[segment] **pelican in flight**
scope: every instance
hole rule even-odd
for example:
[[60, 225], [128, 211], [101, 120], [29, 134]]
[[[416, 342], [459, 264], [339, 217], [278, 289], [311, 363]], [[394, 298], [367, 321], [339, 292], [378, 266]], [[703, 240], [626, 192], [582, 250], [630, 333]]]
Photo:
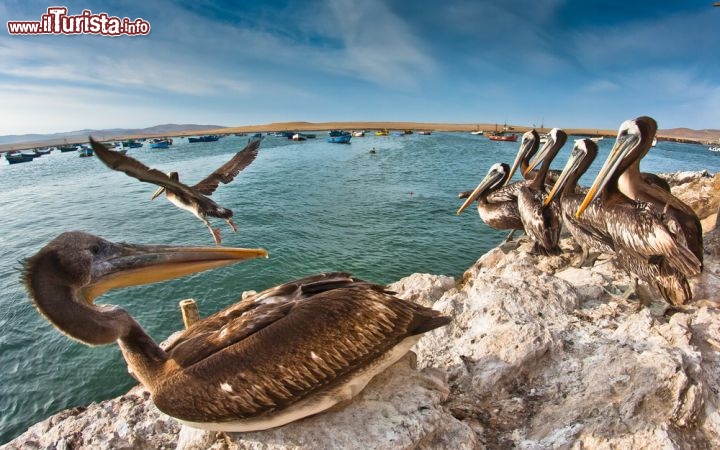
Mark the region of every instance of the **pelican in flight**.
[[[605, 213], [606, 230], [613, 240], [617, 258], [624, 268], [649, 284], [656, 286], [665, 300], [674, 305], [683, 305], [692, 299], [692, 292], [687, 278], [697, 275], [702, 271], [702, 257], [698, 257], [695, 250], [699, 247], [702, 255], [701, 235], [695, 237], [695, 242], [689, 241], [694, 236], [684, 232], [683, 224], [688, 218], [677, 214], [670, 201], [661, 207], [654, 201], [654, 197], [649, 197], [650, 201], [640, 203], [627, 196], [622, 189], [637, 189], [642, 182], [635, 168], [639, 166], [639, 160], [649, 151], [656, 126], [651, 118], [640, 118], [622, 123], [615, 144], [575, 215], [579, 218], [592, 202], [600, 197]], [[619, 181], [623, 177], [623, 186]], [[660, 189], [652, 191], [665, 192]]]
[[557, 202], [552, 202], [547, 205], [543, 205], [547, 192], [545, 184], [548, 171], [552, 161], [566, 141], [567, 135], [562, 129], [554, 128], [548, 134], [548, 140], [529, 163], [523, 171], [523, 175], [528, 175], [537, 165], [541, 165], [531, 180], [527, 181], [520, 189], [518, 196], [518, 208], [525, 231], [534, 243], [534, 252], [545, 254], [560, 254], [560, 249], [558, 245], [562, 223], [560, 208]]
[[594, 249], [602, 253], [615, 254], [613, 242], [605, 228], [604, 211], [600, 200], [593, 201], [581, 216], [576, 219], [575, 214], [585, 197], [585, 193], [580, 194], [577, 187], [579, 178], [585, 173], [596, 157], [598, 149], [596, 143], [589, 139], [580, 139], [575, 141], [573, 149], [563, 170], [544, 201], [543, 206], [548, 207], [559, 193], [560, 208], [563, 222], [582, 250], [582, 256], [576, 267], [580, 267], [589, 259], [589, 249]]
[[108, 290], [160, 281], [267, 255], [263, 249], [155, 246], [115, 243], [83, 232], [65, 232], [25, 261], [24, 281], [31, 300], [40, 314], [59, 330], [71, 338], [92, 346], [117, 342], [132, 374], [150, 391], [153, 401], [161, 411], [192, 427], [218, 431], [254, 431], [280, 426], [320, 412], [354, 396], [376, 375], [402, 357], [426, 332], [449, 323], [450, 319], [433, 310], [396, 297], [384, 287], [359, 280], [345, 273], [322, 274], [305, 278], [260, 292], [190, 326], [166, 350], [157, 345], [134, 318], [118, 305], [95, 305], [94, 300]]
[[222, 207], [209, 198], [214, 192], [221, 182], [226, 184], [232, 181], [238, 173], [254, 161], [257, 155], [261, 139], [251, 139], [243, 150], [238, 152], [227, 162], [194, 186], [188, 186], [179, 181], [179, 176], [177, 172], [171, 172], [167, 174], [155, 169], [151, 169], [132, 157], [110, 150], [100, 143], [90, 138], [90, 142], [97, 157], [111, 169], [121, 171], [141, 181], [150, 183], [160, 186], [151, 197], [153, 200], [163, 193], [169, 201], [178, 207], [192, 213], [205, 224], [210, 231], [216, 244], [221, 245], [220, 230], [212, 228], [207, 216], [224, 219], [235, 233], [238, 229], [232, 220], [233, 213], [230, 209]]

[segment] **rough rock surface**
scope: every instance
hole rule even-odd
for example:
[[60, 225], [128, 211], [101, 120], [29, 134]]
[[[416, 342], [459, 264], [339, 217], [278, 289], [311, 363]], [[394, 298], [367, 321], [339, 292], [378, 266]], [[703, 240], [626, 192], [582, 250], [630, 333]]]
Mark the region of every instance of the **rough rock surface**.
[[[705, 234], [705, 272], [691, 282], [698, 301], [679, 311], [656, 299], [645, 308], [636, 299], [625, 300], [607, 293], [627, 287], [632, 281], [605, 255], [592, 267], [575, 268], [568, 265], [578, 255], [569, 237], [562, 240], [563, 255], [546, 257], [531, 255], [529, 242], [498, 247], [485, 254], [459, 279], [416, 273], [389, 286], [401, 296], [453, 315], [453, 323], [425, 335], [416, 347], [418, 371], [411, 354], [377, 377], [352, 401], [324, 413], [280, 428], [256, 433], [212, 433], [183, 427], [157, 410], [140, 387], [116, 399], [63, 411], [33, 426], [2, 449], [59, 449], [82, 448], [104, 449], [167, 448], [202, 449], [418, 448], [578, 448], [720, 448], [720, 227]], [[705, 190], [706, 183], [717, 183], [718, 177], [693, 176], [670, 180], [675, 195], [698, 199], [695, 205], [715, 205], [708, 218], [717, 213], [720, 189]], [[659, 295], [642, 282], [639, 287], [641, 298], [658, 299]]]
[[720, 173], [712, 175], [706, 171], [701, 171], [697, 172], [678, 172], [670, 174], [660, 174], [671, 186], [671, 191], [676, 197], [680, 198], [694, 210], [703, 224], [703, 230], [708, 231], [714, 228], [718, 210], [720, 207]]

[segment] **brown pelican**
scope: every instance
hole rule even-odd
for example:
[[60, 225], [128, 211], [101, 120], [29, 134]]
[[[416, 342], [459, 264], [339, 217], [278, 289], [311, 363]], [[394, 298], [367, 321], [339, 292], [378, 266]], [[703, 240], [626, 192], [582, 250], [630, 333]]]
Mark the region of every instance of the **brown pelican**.
[[522, 173], [527, 174], [540, 163], [540, 167], [531, 180], [525, 183], [520, 189], [518, 196], [518, 209], [526, 233], [534, 242], [534, 252], [548, 254], [560, 254], [558, 243], [562, 224], [560, 208], [557, 202], [552, 202], [544, 207], [544, 202], [547, 192], [545, 185], [546, 176], [552, 161], [560, 149], [566, 143], [567, 135], [562, 129], [554, 128], [548, 134], [548, 140], [537, 153]]
[[208, 197], [216, 190], [220, 182], [226, 184], [232, 181], [238, 173], [246, 167], [256, 158], [261, 139], [251, 139], [243, 150], [238, 152], [227, 162], [201, 181], [193, 186], [188, 186], [179, 181], [178, 172], [171, 172], [167, 175], [158, 170], [150, 168], [133, 158], [108, 149], [103, 145], [90, 138], [90, 142], [96, 155], [111, 169], [121, 171], [141, 181], [155, 184], [160, 186], [151, 197], [153, 200], [164, 192], [168, 201], [180, 208], [192, 213], [205, 224], [210, 231], [216, 244], [221, 245], [221, 237], [219, 229], [213, 229], [207, 218], [209, 216], [225, 219], [235, 233], [238, 229], [232, 220], [233, 213], [230, 209], [220, 206]]
[[[510, 229], [511, 231], [505, 240], [506, 242], [510, 241], [515, 231], [523, 228], [517, 205], [517, 198], [520, 188], [528, 181], [521, 181], [508, 184], [510, 178], [518, 166], [526, 168], [527, 162], [538, 150], [540, 138], [535, 129], [524, 133], [512, 170], [507, 171], [508, 164], [494, 165], [473, 192], [461, 192], [457, 197], [466, 200], [458, 210], [456, 214], [461, 214], [473, 201], [478, 200], [478, 211], [482, 220], [491, 227], [497, 229]], [[496, 183], [498, 176], [502, 176], [502, 183]]]
[[[613, 240], [617, 258], [625, 269], [652, 285], [657, 286], [663, 298], [675, 305], [685, 304], [693, 297], [687, 278], [699, 274], [702, 269], [702, 259], [697, 257], [693, 250], [699, 243], [689, 242], [687, 234], [683, 233], [682, 221], [670, 213], [670, 202], [659, 208], [654, 201], [639, 203], [624, 194], [619, 184], [620, 177], [630, 169], [638, 166], [640, 158], [647, 153], [654, 135], [653, 123], [643, 118], [622, 123], [615, 143], [607, 159], [576, 213], [578, 218], [595, 199], [600, 198], [605, 211], [606, 230]], [[624, 181], [636, 187], [642, 182], [637, 174], [632, 179]]]
[[[703, 263], [703, 246], [702, 229], [699, 219], [693, 209], [671, 194], [669, 189], [664, 189], [647, 180], [644, 176], [640, 176], [640, 161], [652, 147], [647, 142], [649, 136], [650, 142], [657, 131], [657, 124], [653, 118], [643, 116], [638, 118], [624, 122], [620, 128], [618, 138], [626, 142], [622, 149], [625, 152], [637, 152], [637, 155], [621, 174], [618, 180], [618, 185], [621, 192], [637, 202], [654, 204], [657, 209], [662, 210], [668, 221], [672, 223], [673, 232], [695, 255]], [[624, 155], [617, 155], [618, 159]]]
[[523, 227], [518, 210], [516, 193], [512, 189], [502, 188], [510, 173], [510, 165], [503, 163], [496, 163], [490, 169], [487, 174], [472, 193], [467, 194], [466, 200], [458, 210], [456, 214], [460, 214], [474, 201], [478, 202], [477, 209], [482, 220], [490, 227], [501, 230], [512, 229], [522, 229]]
[[160, 348], [124, 309], [111, 305], [95, 305], [94, 299], [111, 289], [160, 281], [267, 255], [263, 249], [177, 247], [118, 244], [83, 232], [69, 232], [60, 235], [25, 262], [24, 280], [31, 299], [40, 314], [67, 336], [92, 346], [117, 342], [132, 373], [150, 392], [154, 402], [161, 411], [193, 427], [221, 431], [253, 431], [279, 426], [322, 411], [357, 394], [373, 377], [403, 356], [423, 333], [449, 323], [450, 319], [433, 310], [396, 297], [383, 287], [359, 280], [344, 273], [322, 274], [305, 278], [258, 293], [196, 323], [186, 330], [166, 349]]
[[575, 214], [586, 195], [578, 193], [577, 184], [579, 179], [586, 171], [594, 160], [597, 154], [597, 144], [589, 139], [581, 139], [575, 141], [573, 149], [565, 167], [547, 196], [543, 205], [547, 207], [552, 202], [556, 195], [560, 192], [560, 206], [563, 222], [583, 251], [582, 257], [577, 267], [581, 267], [588, 258], [590, 248], [608, 254], [614, 254], [614, 248], [612, 240], [605, 230], [605, 224], [603, 207], [599, 200], [592, 202], [581, 217], [576, 218]]

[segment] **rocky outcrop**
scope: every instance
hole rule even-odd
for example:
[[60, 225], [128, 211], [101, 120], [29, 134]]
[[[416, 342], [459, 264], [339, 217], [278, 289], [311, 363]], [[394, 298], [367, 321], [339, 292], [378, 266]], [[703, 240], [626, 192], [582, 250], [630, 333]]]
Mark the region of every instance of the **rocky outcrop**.
[[[645, 305], [613, 295], [631, 284], [631, 279], [604, 255], [592, 267], [575, 268], [568, 264], [578, 255], [569, 237], [562, 240], [563, 255], [544, 257], [531, 254], [529, 242], [498, 247], [485, 254], [459, 278], [415, 273], [389, 286], [402, 297], [433, 307], [453, 317], [452, 323], [425, 335], [415, 348], [417, 363], [411, 354], [374, 379], [355, 399], [321, 414], [274, 430], [251, 433], [214, 433], [185, 428], [156, 409], [143, 389], [137, 388], [115, 399], [65, 411], [35, 425], [4, 448], [64, 449], [69, 448], [120, 449], [130, 448], [239, 449], [382, 448], [457, 449], [492, 448], [720, 448], [720, 228], [706, 234], [705, 273], [691, 282], [698, 301], [683, 309], [669, 309], [660, 299]], [[697, 195], [699, 204], [719, 201], [720, 190], [705, 192], [705, 183], [715, 183], [718, 176], [671, 180], [673, 191]], [[659, 298], [646, 284], [639, 285], [641, 299]]]
[[678, 172], [670, 174], [659, 174], [670, 183], [672, 194], [681, 199], [695, 211], [701, 221], [703, 226], [703, 230], [708, 231], [714, 229], [718, 211], [720, 207], [720, 172], [713, 175], [709, 173], [706, 171], [688, 172]]

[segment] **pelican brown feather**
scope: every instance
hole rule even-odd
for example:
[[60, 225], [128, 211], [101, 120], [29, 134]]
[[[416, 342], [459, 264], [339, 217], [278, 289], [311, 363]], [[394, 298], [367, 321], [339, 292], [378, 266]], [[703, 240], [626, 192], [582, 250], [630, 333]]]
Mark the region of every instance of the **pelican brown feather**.
[[219, 205], [208, 197], [215, 191], [221, 182], [226, 184], [233, 180], [239, 172], [248, 166], [257, 156], [261, 139], [251, 139], [245, 147], [234, 155], [231, 159], [194, 186], [189, 186], [179, 181], [177, 171], [166, 174], [156, 169], [150, 168], [134, 158], [109, 149], [100, 143], [90, 138], [90, 142], [95, 153], [102, 162], [112, 169], [122, 172], [140, 181], [154, 184], [160, 186], [153, 195], [153, 199], [164, 192], [168, 200], [180, 208], [190, 211], [207, 226], [218, 246], [221, 242], [219, 229], [213, 229], [207, 217], [215, 217], [224, 219], [235, 232], [237, 228], [232, 220], [233, 211]]
[[346, 273], [330, 273], [308, 277], [263, 291], [192, 325], [165, 349], [160, 348], [128, 313], [118, 306], [94, 305], [93, 300], [108, 289], [153, 282], [266, 255], [261, 249], [203, 248], [117, 244], [86, 233], [74, 232], [62, 234], [25, 262], [24, 279], [31, 299], [40, 313], [58, 329], [72, 338], [90, 345], [118, 343], [133, 375], [150, 391], [153, 400], [160, 410], [194, 427], [226, 431], [252, 431], [278, 426], [322, 411], [357, 394], [373, 377], [404, 355], [423, 333], [448, 323], [451, 319], [435, 311], [398, 298], [384, 287], [360, 280]]

